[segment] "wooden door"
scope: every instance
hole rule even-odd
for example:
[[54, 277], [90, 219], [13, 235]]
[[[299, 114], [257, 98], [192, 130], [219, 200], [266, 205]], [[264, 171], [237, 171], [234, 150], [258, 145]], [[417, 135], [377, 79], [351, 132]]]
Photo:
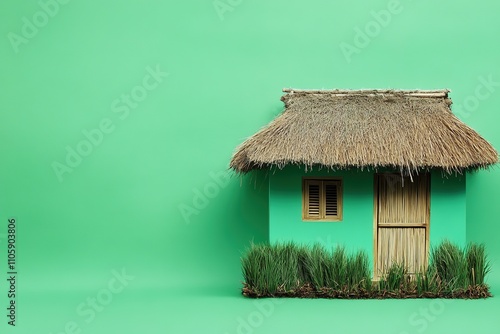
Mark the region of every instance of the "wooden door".
[[429, 243], [430, 193], [430, 178], [428, 174], [415, 175], [411, 177], [403, 177], [399, 174], [384, 173], [375, 175], [374, 224], [374, 251], [375, 259], [374, 268], [375, 278], [379, 278], [393, 262], [404, 263], [410, 274], [422, 269], [426, 268]]

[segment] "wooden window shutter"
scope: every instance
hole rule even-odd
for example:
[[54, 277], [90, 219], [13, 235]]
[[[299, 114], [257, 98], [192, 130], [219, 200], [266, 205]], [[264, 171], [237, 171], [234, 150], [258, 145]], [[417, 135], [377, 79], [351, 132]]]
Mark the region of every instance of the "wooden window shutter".
[[337, 218], [339, 215], [339, 183], [336, 181], [324, 181], [324, 190], [325, 212], [325, 218]]
[[308, 218], [312, 218], [321, 219], [321, 199], [320, 201], [321, 193], [321, 182], [317, 181], [309, 180], [306, 187], [307, 187], [306, 215]]
[[321, 179], [304, 179], [303, 184], [303, 220], [316, 221], [338, 221], [342, 220], [342, 193], [341, 180]]

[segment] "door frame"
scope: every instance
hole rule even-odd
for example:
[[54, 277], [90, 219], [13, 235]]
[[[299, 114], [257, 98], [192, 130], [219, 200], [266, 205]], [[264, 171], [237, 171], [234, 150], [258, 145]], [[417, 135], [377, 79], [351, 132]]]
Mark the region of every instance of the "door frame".
[[[379, 194], [378, 190], [379, 186], [379, 177], [385, 174], [389, 174], [402, 175], [398, 172], [381, 172], [377, 173], [374, 173], [374, 191], [373, 196], [374, 200], [373, 211], [373, 280], [377, 281], [381, 278], [378, 274], [377, 262], [378, 256], [378, 228], [379, 198]], [[427, 177], [427, 186], [428, 190], [427, 195], [426, 217], [425, 246], [425, 257], [424, 264], [427, 268], [429, 258], [429, 254], [430, 226], [430, 216], [431, 194], [431, 173], [426, 171]]]

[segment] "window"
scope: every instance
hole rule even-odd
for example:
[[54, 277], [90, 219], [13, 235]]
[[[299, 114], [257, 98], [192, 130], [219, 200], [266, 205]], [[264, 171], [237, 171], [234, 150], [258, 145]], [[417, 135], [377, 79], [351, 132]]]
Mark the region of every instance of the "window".
[[342, 221], [342, 181], [339, 179], [309, 179], [304, 178], [302, 192], [303, 196], [303, 220], [310, 221]]

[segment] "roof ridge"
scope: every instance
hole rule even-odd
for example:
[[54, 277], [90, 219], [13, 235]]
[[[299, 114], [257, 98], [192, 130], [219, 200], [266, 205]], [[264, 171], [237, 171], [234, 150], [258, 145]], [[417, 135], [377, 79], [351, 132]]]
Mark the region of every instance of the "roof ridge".
[[292, 94], [296, 93], [315, 94], [326, 94], [342, 96], [351, 95], [356, 95], [373, 96], [387, 94], [404, 95], [408, 96], [421, 97], [447, 97], [450, 90], [446, 89], [434, 90], [404, 90], [382, 89], [372, 89], [350, 90], [341, 89], [327, 90], [303, 89], [283, 88], [282, 92]]

